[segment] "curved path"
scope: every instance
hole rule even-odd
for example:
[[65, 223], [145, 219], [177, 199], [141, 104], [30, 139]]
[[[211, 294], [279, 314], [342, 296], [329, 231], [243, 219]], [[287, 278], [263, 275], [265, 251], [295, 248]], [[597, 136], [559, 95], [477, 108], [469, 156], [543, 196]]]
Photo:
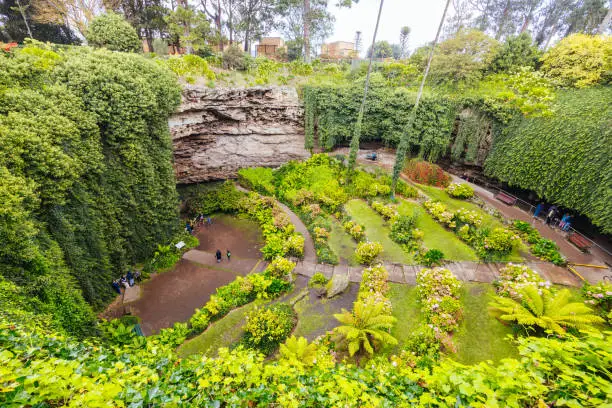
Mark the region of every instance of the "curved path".
[[[275, 200], [278, 205], [282, 208], [285, 213], [289, 216], [290, 220], [295, 227], [295, 230], [303, 235], [304, 239], [304, 262], [315, 263], [317, 262], [316, 252], [312, 238], [307, 228], [300, 218], [289, 207], [277, 200]], [[238, 184], [234, 184], [239, 191], [250, 193], [251, 191]]]

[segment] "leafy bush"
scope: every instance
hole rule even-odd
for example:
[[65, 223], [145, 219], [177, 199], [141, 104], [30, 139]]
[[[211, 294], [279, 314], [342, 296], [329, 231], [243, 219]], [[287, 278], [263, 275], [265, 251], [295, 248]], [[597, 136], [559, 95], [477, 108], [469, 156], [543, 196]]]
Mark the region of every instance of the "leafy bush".
[[391, 205], [386, 205], [382, 203], [374, 200], [371, 204], [372, 209], [373, 209], [383, 217], [387, 221], [394, 219], [398, 216], [398, 214], [395, 206]]
[[382, 313], [385, 314], [390, 315], [392, 311], [392, 306], [391, 302], [386, 296], [389, 289], [387, 281], [388, 281], [388, 271], [381, 265], [375, 265], [367, 268], [363, 270], [362, 278], [359, 289], [357, 300], [366, 304], [376, 303], [377, 304], [382, 304]]
[[519, 296], [520, 290], [524, 287], [530, 285], [535, 287], [548, 289], [551, 287], [551, 283], [542, 279], [538, 273], [524, 265], [519, 265], [510, 263], [500, 270], [500, 274], [497, 280], [493, 284], [496, 288], [497, 294], [501, 296], [514, 297]]
[[424, 265], [431, 267], [432, 266], [436, 266], [441, 265], [443, 260], [444, 260], [444, 253], [441, 251], [437, 249], [430, 249], [422, 256], [421, 261]]
[[557, 265], [565, 265], [568, 261], [559, 253], [559, 249], [557, 245], [554, 241], [542, 238], [538, 240], [532, 245], [530, 249], [533, 255], [537, 256], [541, 259], [549, 261]]
[[348, 233], [352, 236], [355, 241], [360, 242], [364, 240], [365, 238], [365, 226], [356, 223], [352, 221], [345, 221], [347, 222], [343, 223], [343, 227], [347, 233]]
[[137, 52], [141, 50], [141, 42], [135, 29], [120, 15], [113, 12], [109, 12], [95, 17], [90, 23], [86, 33], [86, 38], [89, 45], [96, 47], [104, 47], [112, 51], [133, 52]]
[[208, 63], [202, 58], [196, 55], [187, 54], [180, 56], [173, 56], [163, 59], [157, 60], [161, 63], [167, 66], [176, 74], [181, 77], [202, 77], [213, 81], [216, 77], [213, 71], [209, 67]]
[[529, 223], [518, 220], [513, 220], [512, 228], [520, 234], [522, 238], [530, 244], [535, 244], [541, 238], [539, 233], [537, 229], [532, 226]]
[[413, 233], [412, 233], [418, 219], [417, 215], [404, 215], [397, 217], [391, 228], [390, 236], [392, 240], [400, 244], [407, 244], [414, 239]]
[[585, 283], [582, 289], [582, 294], [585, 299], [584, 303], [592, 306], [599, 312], [600, 316], [607, 318], [609, 323], [611, 321], [610, 317], [610, 313], [612, 309], [612, 283], [602, 281], [594, 285]]
[[304, 244], [305, 240], [303, 236], [299, 233], [294, 233], [285, 239], [285, 242], [283, 248], [284, 253], [289, 256], [295, 256], [293, 257], [303, 258], [304, 254]]
[[426, 321], [433, 326], [433, 331], [451, 332], [457, 329], [462, 313], [459, 298], [459, 291], [461, 284], [457, 279], [448, 269], [438, 268], [432, 269], [423, 269], [417, 273], [417, 290], [420, 302], [423, 304]]
[[431, 185], [439, 187], [447, 187], [451, 181], [451, 177], [437, 165], [429, 162], [415, 159], [408, 161], [403, 171], [404, 174], [414, 181], [421, 184]]
[[292, 307], [283, 303], [278, 303], [260, 309], [256, 309], [246, 315], [246, 323], [243, 329], [245, 333], [241, 343], [250, 348], [256, 349], [267, 355], [271, 354], [287, 337], [291, 332], [297, 322], [297, 316]]
[[241, 185], [265, 195], [274, 195], [275, 190], [273, 169], [264, 167], [258, 167], [254, 168], [243, 168], [238, 171], [238, 178]]
[[283, 279], [287, 277], [293, 270], [295, 268], [296, 264], [285, 258], [281, 257], [277, 257], [270, 263], [266, 269], [266, 273], [273, 277]]
[[489, 254], [493, 253], [499, 255], [507, 254], [511, 252], [514, 247], [520, 239], [513, 231], [505, 228], [498, 227], [493, 229], [484, 239], [484, 243], [482, 249]]
[[383, 250], [383, 245], [377, 242], [368, 242], [360, 242], [357, 247], [355, 253], [357, 261], [361, 264], [366, 265], [370, 265], [375, 262], [375, 261], [379, 255]]
[[322, 243], [326, 243], [329, 239], [330, 235], [330, 231], [323, 227], [314, 227], [313, 231], [314, 233], [315, 238], [315, 242], [320, 244]]
[[308, 285], [311, 287], [319, 286], [323, 286], [327, 284], [329, 280], [329, 279], [326, 278], [324, 274], [320, 272], [316, 272], [311, 278]]
[[412, 186], [402, 180], [398, 180], [395, 192], [401, 196], [405, 197], [406, 198], [414, 198], [418, 197], [418, 190]]
[[222, 58], [222, 65], [224, 69], [238, 70], [242, 71], [246, 71], [250, 66], [250, 58], [242, 50], [239, 46], [234, 45], [226, 48], [223, 53]]
[[467, 184], [463, 183], [459, 184], [451, 183], [445, 190], [450, 196], [455, 198], [464, 199], [472, 198], [474, 195], [474, 191], [472, 187]]

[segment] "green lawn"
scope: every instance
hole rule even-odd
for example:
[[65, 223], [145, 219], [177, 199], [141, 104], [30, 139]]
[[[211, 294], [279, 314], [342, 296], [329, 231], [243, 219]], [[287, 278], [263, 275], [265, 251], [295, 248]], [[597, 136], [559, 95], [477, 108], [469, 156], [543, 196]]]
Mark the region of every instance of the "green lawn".
[[211, 357], [217, 356], [217, 350], [221, 347], [228, 347], [233, 343], [241, 339], [242, 333], [242, 327], [244, 323], [244, 318], [247, 313], [265, 302], [256, 300], [240, 308], [232, 310], [224, 317], [210, 325], [207, 330], [192, 339], [185, 342], [177, 349], [179, 356], [184, 357], [195, 354], [201, 354]]
[[[429, 197], [434, 200], [438, 200], [444, 203], [448, 209], [455, 211], [461, 208], [478, 212], [482, 216], [483, 222], [482, 227], [493, 228], [504, 227], [502, 221], [492, 215], [489, 214], [477, 205], [471, 202], [452, 198], [442, 189], [436, 187], [413, 183], [417, 188], [421, 190]], [[496, 259], [493, 261], [508, 262], [521, 262], [525, 259], [520, 255], [521, 251], [528, 252], [528, 249], [523, 242], [520, 247], [514, 248], [512, 252], [500, 259]]]
[[496, 362], [503, 358], [519, 356], [515, 345], [506, 340], [506, 336], [512, 333], [512, 329], [490, 316], [487, 309], [489, 301], [495, 293], [492, 285], [480, 283], [464, 283], [461, 295], [461, 300], [463, 307], [463, 318], [459, 328], [453, 338], [457, 351], [456, 355], [450, 357], [464, 364], [472, 364], [486, 360], [492, 360]]
[[445, 259], [457, 261], [477, 261], [478, 257], [472, 248], [462, 241], [452, 232], [446, 229], [438, 223], [417, 203], [404, 200], [400, 200], [400, 204], [398, 208], [398, 212], [403, 215], [410, 215], [417, 211], [419, 212], [418, 220], [416, 226], [425, 233], [423, 240], [425, 247], [429, 249], [441, 249], [445, 255]]
[[384, 222], [381, 216], [368, 206], [366, 202], [358, 199], [354, 199], [345, 204], [345, 208], [348, 214], [352, 217], [354, 221], [365, 226], [365, 231], [367, 238], [371, 241], [380, 242], [383, 246], [384, 250], [382, 254], [382, 259], [387, 261], [407, 264], [414, 263], [413, 258], [410, 254], [403, 250], [401, 246], [396, 243], [389, 238], [390, 228]]
[[330, 217], [332, 219], [331, 223], [332, 227], [328, 244], [334, 252], [337, 255], [341, 258], [346, 259], [349, 264], [353, 266], [357, 265], [354, 254], [357, 244], [353, 238], [349, 235], [335, 218]]
[[417, 295], [416, 286], [412, 286], [401, 284], [388, 283], [390, 288], [388, 295], [393, 307], [392, 315], [398, 320], [390, 333], [399, 341], [396, 350], [401, 349], [405, 343], [406, 339], [410, 336], [415, 328], [423, 321], [423, 317]]

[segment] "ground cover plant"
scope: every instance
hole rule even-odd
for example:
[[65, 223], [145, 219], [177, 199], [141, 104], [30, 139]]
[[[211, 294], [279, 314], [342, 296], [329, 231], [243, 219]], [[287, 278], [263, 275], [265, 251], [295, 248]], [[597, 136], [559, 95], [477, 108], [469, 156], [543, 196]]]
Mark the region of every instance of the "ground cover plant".
[[555, 242], [541, 237], [537, 229], [530, 225], [529, 223], [518, 220], [514, 220], [512, 224], [512, 228], [521, 235], [522, 239], [530, 245], [529, 248], [531, 253], [541, 259], [552, 262], [557, 265], [565, 265], [567, 261], [559, 252], [558, 247]]

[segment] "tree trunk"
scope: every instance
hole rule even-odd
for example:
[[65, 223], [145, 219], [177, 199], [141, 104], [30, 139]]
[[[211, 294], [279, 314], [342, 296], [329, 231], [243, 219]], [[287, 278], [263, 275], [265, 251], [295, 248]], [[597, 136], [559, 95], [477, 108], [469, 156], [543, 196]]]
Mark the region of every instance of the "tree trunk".
[[149, 52], [154, 52], [152, 42], [153, 36], [150, 28], [145, 28], [145, 37], [147, 46], [149, 50]]
[[217, 0], [217, 12], [215, 18], [215, 24], [216, 24], [219, 35], [219, 49], [222, 53], [224, 48], [223, 42], [222, 27], [222, 13], [221, 9], [220, 0]]
[[372, 45], [366, 77], [363, 98], [358, 115], [354, 134], [350, 144], [349, 159], [348, 164], [349, 172], [349, 178], [355, 166], [358, 151], [359, 149], [359, 143], [363, 118], [369, 85], [371, 69], [374, 56], [374, 48], [381, 15], [383, 6], [384, 0], [380, 0], [380, 4], [375, 29], [373, 36]]
[[396, 185], [401, 171], [403, 169], [405, 156], [409, 144], [408, 134], [412, 132], [412, 128], [413, 124], [423, 91], [424, 85], [428, 75], [436, 46], [438, 42], [440, 34], [445, 18], [451, 0], [447, 0], [445, 8], [439, 24], [435, 39], [430, 50], [426, 67], [417, 95], [414, 106], [411, 112], [405, 134], [400, 138], [400, 142], [396, 153], [396, 157], [393, 170], [392, 189], [392, 195], [394, 194]]
[[498, 40], [500, 39], [502, 32], [502, 31], [505, 26], [506, 21], [508, 18], [509, 13], [510, 9], [510, 0], [507, 0], [502, 14], [502, 18], [499, 24], [497, 32], [494, 39]]
[[303, 30], [304, 52], [304, 61], [309, 64], [311, 60], [310, 37], [310, 0], [304, 0], [303, 13]]
[[228, 15], [228, 19], [229, 39], [229, 44], [232, 45], [233, 43], [233, 4], [230, 0], [229, 4]]
[[598, 25], [597, 34], [603, 34], [607, 27], [609, 26], [612, 19], [612, 0], [610, 0], [610, 3], [606, 15], [599, 26]]
[[28, 32], [28, 36], [33, 39], [33, 36], [28, 22], [26, 16], [24, 9], [21, 5], [20, 0], [16, 0], [17, 5], [23, 19], [26, 26], [27, 32]]

